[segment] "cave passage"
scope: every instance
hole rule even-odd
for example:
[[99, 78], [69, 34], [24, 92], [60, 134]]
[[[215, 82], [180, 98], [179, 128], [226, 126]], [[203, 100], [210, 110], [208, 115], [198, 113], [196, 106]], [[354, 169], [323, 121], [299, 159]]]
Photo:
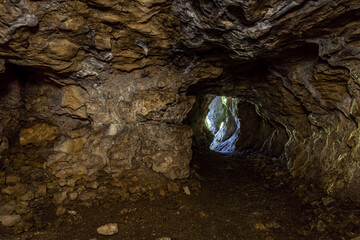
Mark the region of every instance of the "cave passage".
[[240, 121], [237, 115], [237, 107], [238, 99], [229, 97], [221, 96], [215, 96], [211, 102], [208, 107], [209, 111], [204, 122], [214, 137], [212, 142], [209, 148], [214, 151], [222, 153], [233, 153], [236, 149], [236, 144], [238, 137], [240, 129]]
[[200, 0], [146, 0], [126, 1], [104, 0], [77, 1], [49, 0], [2, 0], [0, 7], [0, 239], [65, 240], [109, 240], [175, 240], [197, 239], [239, 240], [360, 239], [360, 0], [300, 0], [296, 1], [280, 0]]

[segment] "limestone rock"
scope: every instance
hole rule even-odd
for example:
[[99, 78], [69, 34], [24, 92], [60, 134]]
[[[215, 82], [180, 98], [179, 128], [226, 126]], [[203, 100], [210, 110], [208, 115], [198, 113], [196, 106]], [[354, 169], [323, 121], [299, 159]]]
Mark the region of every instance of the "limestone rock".
[[59, 206], [56, 210], [56, 215], [59, 216], [64, 215], [66, 213], [66, 209], [62, 206]]
[[0, 216], [0, 220], [3, 226], [10, 227], [15, 225], [21, 221], [21, 216], [19, 215], [9, 215], [7, 216]]
[[46, 184], [41, 184], [43, 185], [40, 185], [38, 189], [35, 193], [35, 197], [38, 198], [46, 196], [47, 191], [47, 187]]
[[[54, 191], [68, 189], [72, 200], [92, 199], [81, 191], [85, 188], [101, 189], [102, 182], [97, 179], [106, 174], [126, 180], [128, 175], [150, 176], [171, 180], [188, 178], [192, 147], [208, 147], [213, 137], [204, 124], [210, 102], [216, 95], [220, 113], [213, 115], [217, 149], [250, 150], [259, 151], [277, 159], [288, 167], [289, 173], [294, 177], [319, 186], [331, 197], [360, 201], [360, 168], [358, 161], [360, 154], [359, 128], [360, 114], [359, 20], [357, 14], [360, 8], [357, 0], [327, 1], [304, 1], [272, 0], [266, 3], [262, 1], [206, 0], [201, 1], [179, 0], [172, 1], [156, 0], [123, 1], [107, 0], [74, 1], [0, 1], [0, 67], [1, 77], [0, 100], [0, 165], [8, 171], [22, 169], [21, 181], [41, 179]], [[9, 178], [8, 185], [1, 189], [6, 197], [29, 201], [33, 197], [26, 186], [19, 185], [20, 181]], [[47, 195], [46, 186], [34, 192], [36, 199]], [[225, 108], [220, 100], [220, 94], [232, 99]], [[67, 197], [61, 194], [55, 196], [54, 202], [63, 203]], [[139, 186], [133, 186], [132, 199], [137, 200]], [[219, 132], [220, 124], [224, 119], [227, 126]], [[8, 172], [0, 178], [0, 184], [5, 183]], [[113, 182], [125, 189], [125, 183]], [[187, 119], [188, 114], [195, 102], [195, 108]], [[17, 144], [17, 135], [20, 139], [20, 148]], [[327, 200], [322, 203], [331, 205]]]
[[15, 212], [20, 215], [23, 214], [28, 213], [32, 210], [26, 205], [28, 204], [21, 202], [17, 204], [16, 204], [15, 208]]
[[5, 188], [2, 189], [2, 192], [9, 195], [19, 196], [23, 195], [26, 191], [26, 188], [24, 184], [17, 183], [15, 186], [9, 186]]
[[30, 128], [25, 128], [21, 129], [19, 137], [20, 139], [20, 144], [22, 145], [35, 144], [33, 145], [39, 146], [48, 141], [53, 141], [60, 133], [58, 127], [49, 125], [45, 123], [40, 123], [42, 124], [36, 124]]
[[77, 51], [78, 51], [79, 47], [75, 44], [66, 39], [54, 39], [48, 43], [48, 47], [45, 51], [50, 55], [47, 55], [51, 58], [58, 60], [69, 60], [76, 55]]
[[85, 101], [83, 97], [82, 96], [83, 92], [80, 87], [77, 87], [73, 85], [68, 85], [70, 86], [65, 86], [61, 89], [63, 89], [64, 96], [62, 102], [62, 106], [67, 108], [70, 113], [74, 115], [79, 117], [86, 118], [86, 114], [85, 109], [79, 109], [81, 108], [85, 105]]
[[186, 187], [183, 187], [184, 193], [187, 195], [191, 195], [191, 194], [190, 190], [188, 186], [184, 186]]
[[30, 201], [34, 199], [35, 195], [32, 191], [29, 191], [27, 192], [19, 198], [22, 200], [23, 201]]
[[53, 202], [56, 204], [62, 204], [67, 197], [68, 197], [67, 195], [67, 191], [63, 191], [61, 192], [55, 193], [53, 198]]
[[71, 139], [59, 142], [55, 144], [54, 150], [59, 152], [63, 152], [69, 154], [75, 154], [80, 152], [86, 142], [87, 141], [83, 138], [77, 138], [75, 139]]
[[0, 216], [9, 215], [10, 215], [14, 212], [15, 208], [15, 201], [11, 201], [9, 202], [4, 205], [0, 207]]
[[97, 229], [97, 233], [101, 235], [109, 236], [114, 235], [118, 233], [118, 224], [116, 223], [110, 223], [105, 225], [104, 225], [98, 228]]
[[21, 181], [21, 177], [17, 175], [8, 175], [6, 178], [6, 184], [11, 185], [13, 185]]

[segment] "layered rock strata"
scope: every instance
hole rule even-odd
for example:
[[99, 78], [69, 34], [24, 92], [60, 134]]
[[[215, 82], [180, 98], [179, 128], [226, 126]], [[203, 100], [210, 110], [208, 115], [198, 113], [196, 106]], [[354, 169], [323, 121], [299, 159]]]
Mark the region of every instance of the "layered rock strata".
[[[278, 156], [283, 148], [272, 143], [277, 142], [281, 145], [287, 139], [284, 150], [285, 161], [292, 175], [317, 184], [331, 196], [360, 202], [359, 128], [359, 47], [360, 35], [358, 30], [360, 6], [355, 0], [328, 1], [298, 1], [274, 0], [269, 2], [257, 1], [180, 0], [172, 1], [156, 0], [118, 1], [110, 0], [72, 1], [56, 1], [5, 0], [0, 2], [0, 167], [0, 183], [2, 187], [1, 204], [10, 202], [19, 205], [11, 214], [29, 214], [28, 202], [50, 194], [54, 202], [58, 204], [79, 199], [87, 200], [106, 193], [106, 181], [122, 190], [112, 192], [136, 200], [141, 192], [166, 186], [167, 181], [186, 178], [189, 174], [192, 129], [182, 123], [195, 102], [194, 95], [205, 100], [194, 105], [203, 112], [210, 103], [200, 95], [211, 94], [233, 97], [252, 104], [263, 123], [270, 124], [273, 130], [271, 134], [261, 130], [261, 138], [251, 143], [269, 147], [265, 152], [275, 152]], [[205, 123], [201, 118], [208, 113], [202, 112], [196, 123]], [[207, 132], [201, 138], [208, 142]]]
[[[285, 154], [288, 167], [294, 176], [317, 184], [329, 194], [343, 199], [360, 200], [360, 169], [358, 149], [359, 99], [359, 47], [360, 37], [358, 33], [360, 5], [355, 1], [350, 0], [336, 1], [294, 1], [276, 0], [268, 2], [258, 1], [223, 1], [211, 0], [201, 1], [175, 0], [173, 8], [182, 21], [182, 30], [187, 37], [183, 39], [182, 44], [187, 51], [205, 56], [211, 61], [221, 61], [218, 53], [223, 52], [224, 74], [216, 81], [203, 82], [193, 87], [192, 93], [200, 92], [238, 97], [255, 105], [262, 118], [269, 119], [285, 128], [289, 139], [285, 145]], [[208, 49], [213, 49], [217, 54], [212, 54]]]

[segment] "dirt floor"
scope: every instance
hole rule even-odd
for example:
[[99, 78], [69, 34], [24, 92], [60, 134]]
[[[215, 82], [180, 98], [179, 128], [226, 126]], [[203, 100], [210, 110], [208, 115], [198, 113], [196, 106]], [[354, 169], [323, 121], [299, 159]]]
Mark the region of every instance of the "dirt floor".
[[[192, 192], [188, 196], [184, 192], [168, 197], [163, 197], [153, 201], [142, 199], [136, 202], [122, 202], [118, 201], [104, 202], [97, 206], [76, 208], [76, 214], [58, 218], [55, 214], [55, 208], [47, 208], [47, 225], [42, 232], [31, 232], [16, 236], [0, 236], [1, 239], [78, 240], [102, 239], [113, 240], [154, 240], [164, 237], [180, 240], [207, 240], [212, 239], [233, 240], [267, 240], [332, 239], [347, 239], [331, 235], [321, 234], [317, 231], [309, 231], [307, 209], [285, 188], [269, 186], [268, 182], [254, 171], [253, 162], [243, 155], [229, 156], [214, 153], [195, 156], [194, 162], [199, 166], [197, 172], [200, 176], [202, 189], [198, 192]], [[108, 223], [118, 223], [119, 231], [116, 235], [106, 237], [97, 234], [96, 228]]]

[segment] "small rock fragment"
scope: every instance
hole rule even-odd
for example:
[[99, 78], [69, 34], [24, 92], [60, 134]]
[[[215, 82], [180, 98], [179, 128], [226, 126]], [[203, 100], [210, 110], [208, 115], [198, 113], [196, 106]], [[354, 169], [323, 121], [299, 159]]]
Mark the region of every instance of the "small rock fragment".
[[97, 229], [98, 234], [107, 236], [116, 235], [114, 234], [118, 233], [118, 224], [116, 223], [110, 223], [105, 225], [104, 225], [98, 228]]
[[88, 186], [89, 188], [96, 189], [99, 187], [99, 183], [96, 181], [94, 181], [88, 184]]
[[68, 212], [69, 214], [74, 216], [78, 214], [77, 213], [75, 210], [68, 210]]
[[21, 181], [21, 177], [20, 177], [17, 175], [10, 175], [6, 177], [6, 184], [11, 185], [15, 184]]
[[42, 184], [44, 185], [40, 185], [36, 193], [35, 192], [35, 197], [38, 198], [46, 196], [47, 191], [47, 187], [46, 184]]
[[18, 183], [14, 186], [9, 186], [5, 188], [2, 189], [2, 192], [8, 195], [20, 196], [24, 194], [26, 191], [25, 185]]
[[19, 215], [10, 215], [6, 216], [2, 216], [1, 218], [1, 221], [3, 226], [10, 227], [15, 225], [21, 221], [21, 216]]
[[34, 199], [34, 193], [31, 191], [29, 191], [27, 192], [19, 198], [22, 200], [23, 201], [30, 201]]
[[24, 202], [19, 202], [21, 203], [16, 204], [15, 208], [15, 212], [18, 214], [23, 214], [28, 213], [32, 210], [28, 207], [27, 208], [28, 203]]
[[12, 202], [9, 202], [6, 204], [0, 207], [0, 216], [3, 215], [11, 215], [15, 209], [15, 201], [10, 201]]
[[183, 187], [184, 193], [187, 195], [191, 195], [191, 194], [190, 190], [188, 186], [184, 186], [186, 187]]
[[59, 216], [60, 216], [66, 213], [66, 209], [62, 206], [59, 206], [56, 211], [56, 215]]
[[55, 193], [54, 195], [53, 202], [56, 204], [60, 204], [64, 202], [64, 201], [67, 197], [67, 192], [65, 191], [63, 192]]
[[78, 195], [78, 193], [74, 192], [68, 194], [69, 198], [69, 199], [73, 201], [73, 200], [77, 199]]
[[254, 227], [256, 228], [254, 229], [261, 230], [266, 230], [267, 229], [263, 223], [259, 222], [257, 223], [256, 223]]

